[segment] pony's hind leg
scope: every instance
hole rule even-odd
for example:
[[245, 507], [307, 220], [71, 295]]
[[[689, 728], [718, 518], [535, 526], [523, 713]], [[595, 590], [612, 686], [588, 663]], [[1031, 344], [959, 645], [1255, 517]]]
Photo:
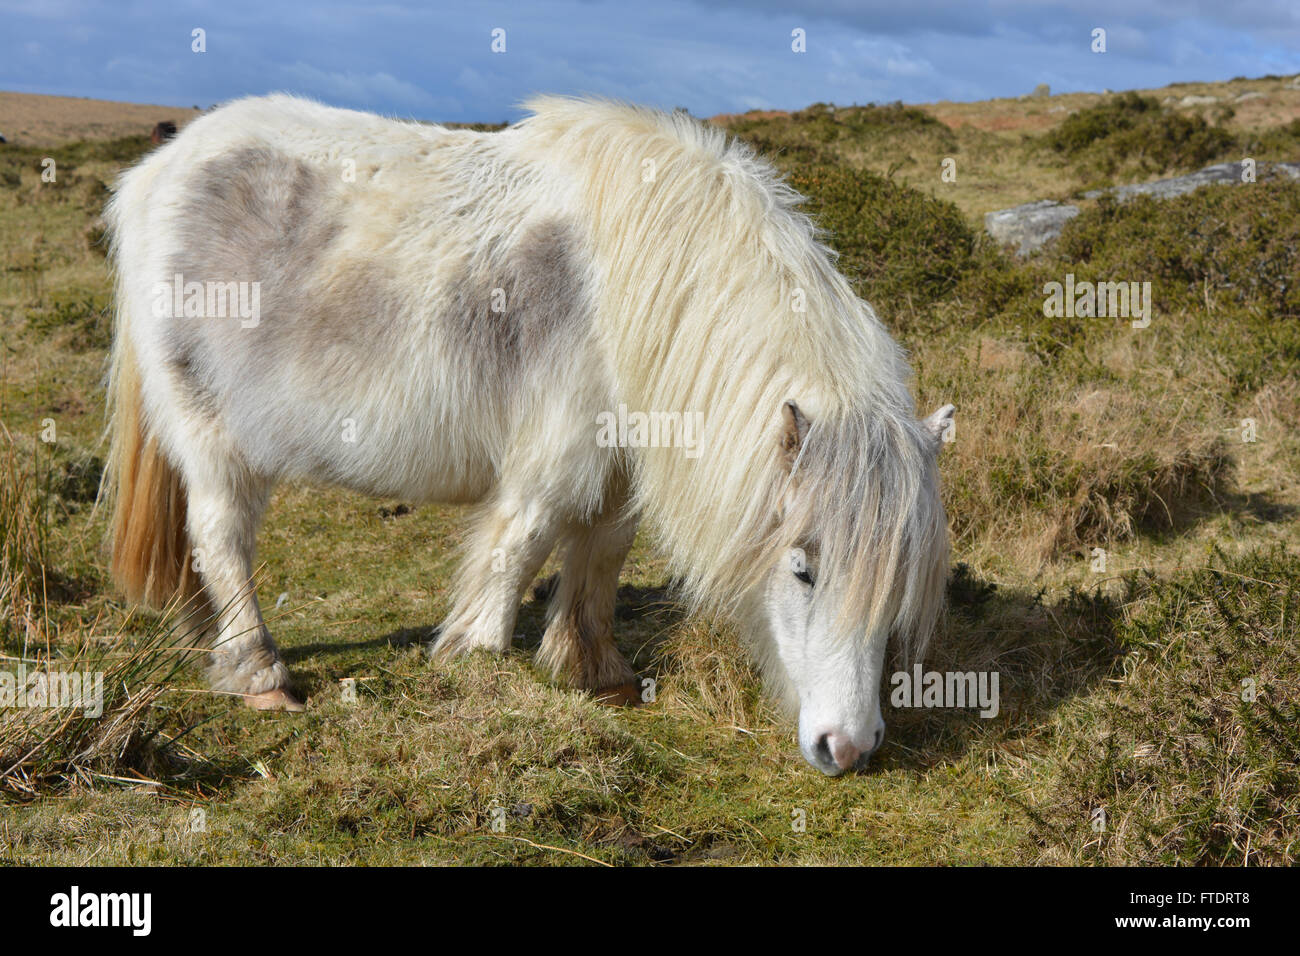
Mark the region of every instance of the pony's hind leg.
[[619, 572], [636, 535], [637, 518], [608, 513], [592, 522], [571, 525], [563, 535], [564, 561], [548, 612], [548, 624], [537, 658], [537, 665], [563, 684], [584, 690], [615, 690], [622, 700], [633, 699], [635, 674], [616, 647], [612, 633]]
[[502, 654], [510, 647], [519, 606], [524, 592], [554, 547], [558, 524], [554, 511], [539, 499], [521, 499], [502, 494], [479, 516], [455, 578], [453, 606], [430, 653], [436, 659], [452, 658], [479, 648]]
[[240, 695], [248, 706], [258, 709], [303, 710], [303, 704], [292, 694], [290, 676], [265, 625], [252, 582], [256, 529], [269, 497], [270, 483], [245, 474], [236, 476], [233, 469], [214, 468], [203, 475], [187, 475], [188, 516], [187, 525], [196, 570], [201, 578], [211, 618], [208, 625], [207, 676], [212, 689]]

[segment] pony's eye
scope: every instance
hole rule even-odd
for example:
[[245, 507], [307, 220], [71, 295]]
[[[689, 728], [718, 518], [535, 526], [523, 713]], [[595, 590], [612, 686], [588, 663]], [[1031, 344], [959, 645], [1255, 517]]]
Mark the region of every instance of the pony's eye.
[[794, 576], [800, 581], [810, 586], [814, 585], [814, 580], [810, 573], [807, 569], [794, 572]]

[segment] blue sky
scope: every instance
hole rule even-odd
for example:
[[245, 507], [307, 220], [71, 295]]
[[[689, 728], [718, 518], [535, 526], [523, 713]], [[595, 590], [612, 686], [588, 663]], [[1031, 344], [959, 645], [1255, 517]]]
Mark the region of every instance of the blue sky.
[[[1045, 82], [1056, 92], [1161, 86], [1173, 81], [1300, 73], [1300, 0], [1101, 0], [1075, 4], [997, 0], [942, 3], [931, 0], [824, 0], [800, 4], [761, 0], [640, 0], [542, 0], [508, 3], [337, 2], [282, 4], [266, 0], [147, 0], [93, 3], [76, 0], [0, 0], [0, 89], [174, 105], [209, 105], [242, 95], [287, 90], [341, 105], [424, 119], [497, 121], [517, 118], [516, 104], [533, 92], [597, 93], [705, 115], [757, 108], [798, 108], [811, 103], [923, 102], [1020, 95]], [[1090, 51], [1092, 29], [1106, 29], [1107, 53]], [[191, 30], [206, 30], [206, 53], [191, 52]], [[505, 53], [491, 51], [493, 29], [505, 30]], [[806, 34], [806, 53], [793, 53], [791, 31]]]

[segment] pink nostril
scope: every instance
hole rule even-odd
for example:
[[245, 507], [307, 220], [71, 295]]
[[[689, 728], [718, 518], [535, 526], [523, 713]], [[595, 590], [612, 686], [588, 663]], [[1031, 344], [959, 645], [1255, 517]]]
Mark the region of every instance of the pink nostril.
[[855, 766], [862, 753], [851, 741], [847, 736], [832, 733], [827, 735], [823, 738], [833, 760], [841, 770], [847, 770]]

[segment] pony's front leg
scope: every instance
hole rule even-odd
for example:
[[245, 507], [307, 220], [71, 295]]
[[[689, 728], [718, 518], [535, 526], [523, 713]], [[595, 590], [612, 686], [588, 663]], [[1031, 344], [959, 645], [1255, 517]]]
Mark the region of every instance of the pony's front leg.
[[618, 650], [613, 639], [613, 623], [619, 573], [635, 537], [638, 519], [622, 516], [612, 508], [594, 522], [569, 526], [564, 535], [565, 560], [548, 614], [548, 623], [536, 664], [560, 682], [584, 690], [608, 690], [620, 703], [635, 699], [634, 672]]
[[206, 673], [212, 689], [240, 695], [248, 706], [258, 709], [304, 710], [302, 703], [292, 694], [290, 676], [265, 625], [251, 579], [256, 527], [270, 494], [268, 484], [254, 480], [225, 483], [210, 476], [188, 482], [188, 534], [194, 550], [191, 557], [201, 580], [211, 617], [207, 627], [209, 648]]
[[486, 509], [477, 521], [455, 579], [453, 606], [430, 653], [436, 659], [447, 659], [480, 648], [503, 654], [510, 647], [519, 606], [524, 592], [553, 549], [559, 524], [553, 510], [540, 501], [502, 497]]

